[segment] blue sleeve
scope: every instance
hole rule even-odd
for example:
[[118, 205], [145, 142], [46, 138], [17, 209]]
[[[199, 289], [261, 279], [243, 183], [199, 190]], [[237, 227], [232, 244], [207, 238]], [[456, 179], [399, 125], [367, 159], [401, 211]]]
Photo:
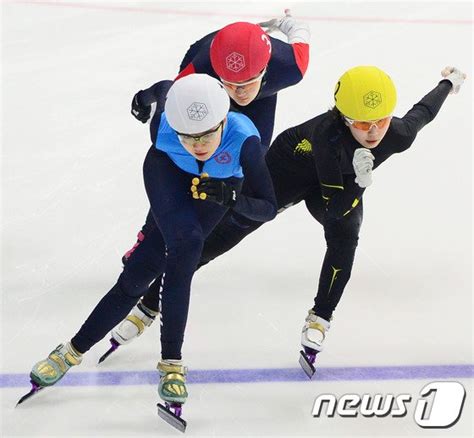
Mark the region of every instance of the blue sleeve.
[[264, 152], [258, 137], [252, 136], [245, 141], [242, 147], [240, 159], [243, 170], [245, 183], [250, 190], [251, 196], [241, 194], [238, 198], [233, 210], [237, 213], [253, 221], [264, 222], [271, 220], [277, 215], [277, 204], [272, 182], [264, 157]]

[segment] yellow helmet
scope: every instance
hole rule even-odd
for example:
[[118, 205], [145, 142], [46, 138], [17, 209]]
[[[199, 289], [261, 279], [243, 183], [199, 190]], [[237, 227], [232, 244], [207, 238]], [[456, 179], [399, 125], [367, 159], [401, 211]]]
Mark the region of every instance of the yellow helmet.
[[336, 108], [345, 116], [353, 120], [364, 121], [377, 120], [391, 115], [396, 105], [397, 97], [395, 86], [392, 80], [385, 72], [374, 66], [359, 66], [346, 71], [340, 78], [335, 87], [334, 95]]

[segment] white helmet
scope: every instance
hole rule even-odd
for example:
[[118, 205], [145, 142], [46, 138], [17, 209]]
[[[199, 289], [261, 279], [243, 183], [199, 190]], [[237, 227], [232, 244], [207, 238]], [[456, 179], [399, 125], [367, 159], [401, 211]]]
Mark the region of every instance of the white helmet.
[[220, 82], [216, 79], [205, 74], [192, 74], [177, 80], [171, 87], [168, 92], [165, 104], [165, 114], [168, 122], [172, 129], [179, 133], [188, 134], [195, 134], [207, 131], [219, 124], [225, 117], [229, 111], [230, 101], [227, 93]]

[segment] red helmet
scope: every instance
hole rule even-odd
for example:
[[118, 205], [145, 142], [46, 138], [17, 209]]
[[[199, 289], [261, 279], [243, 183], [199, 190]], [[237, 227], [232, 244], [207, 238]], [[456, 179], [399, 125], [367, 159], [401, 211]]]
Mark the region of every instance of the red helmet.
[[224, 80], [230, 82], [242, 82], [250, 79], [258, 75], [267, 65], [271, 56], [271, 44], [269, 36], [258, 25], [246, 22], [237, 22], [226, 26], [217, 32], [211, 44], [210, 51], [210, 58], [212, 66], [217, 75]]

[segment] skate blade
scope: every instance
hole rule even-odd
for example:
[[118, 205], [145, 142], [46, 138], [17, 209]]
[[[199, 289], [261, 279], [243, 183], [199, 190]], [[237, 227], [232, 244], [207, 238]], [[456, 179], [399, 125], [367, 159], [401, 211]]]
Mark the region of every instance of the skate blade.
[[157, 404], [158, 410], [158, 415], [165, 421], [169, 424], [174, 427], [178, 430], [184, 433], [186, 429], [187, 425], [186, 421], [176, 415], [164, 406], [159, 403]]
[[112, 338], [113, 339], [110, 339], [111, 346], [99, 359], [98, 364], [102, 363], [102, 362], [110, 356], [113, 352], [117, 350], [120, 345], [119, 343]]
[[314, 365], [309, 361], [307, 356], [303, 350], [300, 351], [299, 363], [303, 370], [311, 380], [316, 371]]
[[98, 363], [99, 364], [103, 362], [106, 359], [115, 351], [114, 347], [112, 347], [108, 350], [99, 358]]
[[45, 387], [39, 386], [34, 386], [29, 392], [21, 397], [15, 406], [16, 407], [18, 406], [35, 395]]

